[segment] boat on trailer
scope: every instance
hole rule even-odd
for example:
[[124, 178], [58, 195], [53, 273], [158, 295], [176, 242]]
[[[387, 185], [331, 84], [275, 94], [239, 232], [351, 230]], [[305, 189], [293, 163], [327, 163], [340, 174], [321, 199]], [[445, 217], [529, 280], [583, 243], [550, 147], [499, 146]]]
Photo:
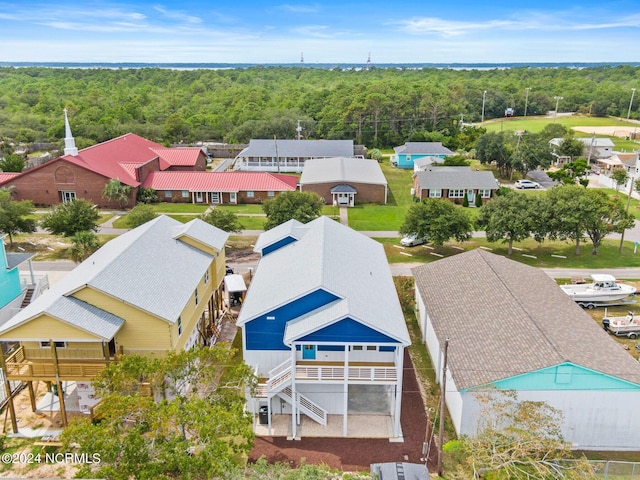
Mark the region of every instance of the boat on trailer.
[[613, 335], [618, 336], [625, 336], [631, 339], [639, 338], [640, 334], [640, 317], [636, 317], [630, 310], [626, 316], [618, 316], [610, 317], [605, 314], [605, 316], [602, 321], [604, 330]]
[[624, 304], [627, 299], [636, 293], [636, 289], [634, 286], [618, 282], [613, 275], [606, 274], [591, 274], [591, 283], [576, 283], [560, 285], [561, 289], [582, 307], [589, 308], [593, 308], [600, 305], [610, 305], [617, 302]]

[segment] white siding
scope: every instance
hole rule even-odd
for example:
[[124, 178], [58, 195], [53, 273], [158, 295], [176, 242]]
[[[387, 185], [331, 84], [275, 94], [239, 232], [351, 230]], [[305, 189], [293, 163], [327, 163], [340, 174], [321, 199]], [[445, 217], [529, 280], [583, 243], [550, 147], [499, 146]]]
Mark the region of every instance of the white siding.
[[284, 362], [291, 359], [291, 351], [280, 351], [268, 350], [264, 351], [256, 350], [245, 350], [243, 354], [245, 363], [254, 369], [257, 367], [259, 376], [267, 377], [270, 370]]

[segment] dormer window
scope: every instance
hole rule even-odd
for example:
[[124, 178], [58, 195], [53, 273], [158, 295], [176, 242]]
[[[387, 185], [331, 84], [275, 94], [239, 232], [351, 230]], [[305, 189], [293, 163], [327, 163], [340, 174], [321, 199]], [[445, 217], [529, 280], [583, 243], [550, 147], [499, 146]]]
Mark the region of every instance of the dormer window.
[[198, 293], [198, 289], [196, 288], [194, 293], [195, 301], [195, 305], [198, 305], [199, 301]]

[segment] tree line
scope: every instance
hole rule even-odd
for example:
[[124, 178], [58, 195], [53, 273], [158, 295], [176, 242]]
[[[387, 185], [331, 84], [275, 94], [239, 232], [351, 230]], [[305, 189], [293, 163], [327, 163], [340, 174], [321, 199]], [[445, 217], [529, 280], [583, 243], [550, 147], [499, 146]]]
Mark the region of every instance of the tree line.
[[[64, 137], [62, 109], [67, 107], [77, 146], [81, 148], [131, 132], [161, 143], [208, 141], [244, 143], [251, 138], [295, 138], [299, 120], [304, 138], [353, 139], [356, 143], [379, 148], [401, 145], [406, 141], [441, 141], [455, 151], [466, 140], [460, 137], [458, 123], [502, 117], [506, 108], [513, 108], [516, 115], [539, 115], [555, 109], [555, 96], [562, 95], [562, 109], [600, 116], [627, 116], [632, 89], [639, 84], [640, 67], [628, 66], [581, 68], [520, 68], [487, 70], [411, 69], [326, 70], [302, 67], [257, 67], [242, 69], [181, 71], [152, 68], [130, 69], [58, 69], [37, 67], [27, 68], [0, 67], [0, 139], [15, 142], [57, 142]], [[631, 118], [640, 118], [638, 108], [632, 108]]]
[[508, 244], [508, 255], [512, 253], [513, 243], [532, 237], [537, 241], [552, 240], [568, 240], [574, 242], [576, 255], [580, 254], [581, 243], [585, 237], [590, 239], [592, 246], [592, 254], [596, 256], [603, 239], [611, 233], [621, 233], [634, 226], [634, 216], [627, 212], [621, 200], [597, 189], [587, 189], [578, 184], [567, 184], [554, 187], [541, 195], [528, 195], [505, 189], [496, 197], [481, 207], [480, 214], [474, 225], [466, 211], [446, 200], [438, 199], [426, 199], [410, 208], [400, 230], [401, 234], [416, 234], [421, 237], [428, 237], [431, 244], [438, 247], [453, 238], [458, 241], [468, 240], [475, 228], [484, 231], [489, 242], [500, 242]]

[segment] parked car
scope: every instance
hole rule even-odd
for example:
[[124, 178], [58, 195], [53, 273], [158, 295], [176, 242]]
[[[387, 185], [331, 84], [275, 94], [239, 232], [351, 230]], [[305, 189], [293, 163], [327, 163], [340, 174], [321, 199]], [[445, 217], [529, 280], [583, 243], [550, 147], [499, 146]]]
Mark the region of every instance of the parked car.
[[538, 183], [533, 181], [522, 179], [524, 180], [519, 180], [515, 182], [515, 188], [520, 189], [525, 189], [532, 188], [537, 189], [541, 187], [542, 186]]
[[411, 235], [407, 235], [401, 239], [400, 243], [402, 246], [406, 246], [409, 247], [418, 245], [423, 244], [427, 242], [427, 237], [418, 237], [417, 234], [409, 234]]

